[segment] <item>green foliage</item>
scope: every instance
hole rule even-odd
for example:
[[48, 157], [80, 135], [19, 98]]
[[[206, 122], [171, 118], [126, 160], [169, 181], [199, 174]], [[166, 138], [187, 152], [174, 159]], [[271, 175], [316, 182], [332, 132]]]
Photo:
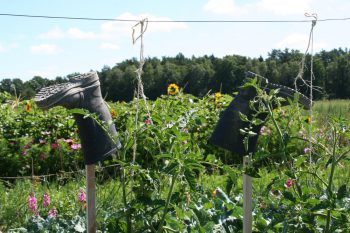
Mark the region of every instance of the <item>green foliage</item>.
[[[211, 145], [207, 141], [221, 113], [233, 98], [224, 94], [220, 98], [209, 94], [201, 98], [182, 93], [164, 96], [148, 103], [148, 112], [143, 102], [132, 101], [128, 103], [108, 103], [123, 147], [116, 156], [97, 165], [97, 224], [100, 232], [242, 232], [243, 204], [241, 178], [244, 172], [258, 178], [253, 179], [254, 194], [253, 199], [253, 232], [343, 232], [350, 227], [349, 174], [350, 123], [348, 119], [334, 118], [329, 121], [314, 119], [308, 121], [307, 113], [297, 105], [297, 99], [281, 99], [276, 96], [278, 90], [268, 93], [259, 89], [254, 80], [246, 84], [257, 88], [259, 95], [251, 104], [257, 114], [252, 120], [241, 114], [242, 119], [250, 122], [252, 126], [261, 124], [258, 114], [268, 114], [264, 129], [260, 132], [258, 148], [251, 165], [244, 171], [238, 157]], [[24, 181], [4, 182], [0, 185], [0, 230], [14, 232], [81, 232], [85, 230], [85, 204], [77, 199], [77, 193], [84, 188], [84, 172], [66, 173], [83, 169], [81, 150], [73, 150], [65, 139], [73, 139], [78, 144], [77, 130], [70, 113], [86, 115], [95, 119], [95, 115], [76, 109], [69, 112], [61, 108], [55, 108], [45, 112], [40, 111], [32, 101], [28, 112], [26, 101], [14, 105], [7, 103], [1, 105], [0, 142], [1, 176], [35, 175], [56, 174], [53, 178], [39, 177]], [[32, 192], [38, 200], [37, 214], [30, 211], [27, 198]], [[47, 208], [42, 205], [44, 192], [51, 196], [51, 203]], [[57, 209], [57, 216], [51, 219], [47, 211]], [[251, 129], [241, 129], [247, 137], [251, 136]], [[290, 101], [290, 107], [280, 107], [284, 101]], [[48, 155], [40, 160], [41, 153]]]

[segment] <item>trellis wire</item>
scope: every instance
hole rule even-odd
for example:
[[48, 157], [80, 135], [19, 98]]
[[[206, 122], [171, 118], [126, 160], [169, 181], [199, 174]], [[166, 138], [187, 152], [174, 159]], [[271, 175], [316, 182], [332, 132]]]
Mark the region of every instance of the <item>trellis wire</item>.
[[[313, 149], [312, 140], [312, 123], [313, 109], [312, 111], [313, 103], [313, 90], [315, 90], [320, 91], [321, 87], [314, 86], [313, 81], [315, 78], [313, 70], [313, 43], [314, 45], [313, 33], [314, 27], [315, 27], [318, 20], [318, 17], [316, 13], [311, 14], [307, 13], [305, 13], [305, 17], [311, 17], [313, 18], [309, 36], [307, 47], [301, 61], [300, 66], [299, 72], [294, 81], [295, 90], [298, 90], [297, 85], [297, 80], [301, 80], [306, 87], [310, 89], [309, 100], [310, 98], [309, 122], [308, 120], [309, 128], [308, 126], [309, 146], [309, 159], [310, 165], [312, 162], [312, 147]], [[310, 48], [310, 80], [308, 81], [303, 78], [305, 63], [305, 59]]]
[[[148, 20], [149, 19], [145, 18], [132, 27], [132, 41], [134, 45], [138, 39], [139, 40], [140, 38], [140, 46], [139, 65], [138, 69], [135, 71], [137, 75], [137, 84], [136, 99], [137, 97], [136, 104], [135, 126], [134, 137], [133, 154], [133, 158], [132, 162], [134, 163], [136, 159], [137, 141], [137, 133], [139, 117], [140, 107], [140, 98], [142, 98], [144, 102], [147, 113], [147, 117], [151, 119], [151, 115], [149, 109], [147, 101], [147, 98], [144, 93], [144, 89], [142, 79], [143, 66], [145, 62], [144, 57], [144, 45], [143, 36], [147, 29], [148, 24]], [[135, 39], [135, 31], [137, 27], [140, 27], [140, 34]], [[149, 122], [152, 124], [152, 121]]]

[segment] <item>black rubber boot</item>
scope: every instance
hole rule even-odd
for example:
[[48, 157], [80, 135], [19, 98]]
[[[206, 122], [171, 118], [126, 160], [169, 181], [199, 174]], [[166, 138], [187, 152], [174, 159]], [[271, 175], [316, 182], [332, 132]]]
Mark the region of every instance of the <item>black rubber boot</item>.
[[39, 108], [46, 109], [58, 106], [62, 106], [68, 109], [78, 108], [87, 110], [90, 113], [96, 114], [100, 121], [105, 124], [102, 128], [95, 120], [90, 117], [84, 118], [84, 116], [80, 114], [74, 114], [74, 117], [77, 123], [79, 131], [79, 136], [81, 141], [85, 164], [93, 164], [104, 159], [106, 157], [114, 152], [121, 147], [120, 141], [115, 139], [117, 133], [109, 111], [101, 95], [100, 84], [98, 76], [96, 72], [92, 72], [74, 77], [67, 83], [55, 85], [41, 89], [34, 99]]
[[[243, 141], [246, 136], [241, 134], [240, 130], [249, 127], [249, 122], [242, 121], [240, 117], [240, 112], [247, 116], [250, 121], [255, 113], [249, 106], [251, 100], [255, 98], [257, 94], [255, 87], [249, 87], [247, 88], [240, 88], [238, 94], [223, 113], [216, 126], [208, 142], [242, 156], [244, 156], [255, 152], [258, 138], [262, 125], [253, 126], [252, 131], [256, 133], [256, 136], [249, 137], [248, 142], [248, 151], [246, 151]], [[280, 85], [268, 83], [267, 79], [261, 77], [257, 77], [260, 84], [261, 88], [267, 91], [274, 89], [279, 89], [277, 96], [287, 98], [293, 98], [296, 91], [290, 88]], [[299, 102], [305, 109], [310, 109], [311, 105], [311, 101], [305, 96], [299, 93]], [[260, 120], [265, 121], [268, 114], [261, 114], [257, 116]], [[287, 105], [289, 101], [285, 101], [281, 104]]]

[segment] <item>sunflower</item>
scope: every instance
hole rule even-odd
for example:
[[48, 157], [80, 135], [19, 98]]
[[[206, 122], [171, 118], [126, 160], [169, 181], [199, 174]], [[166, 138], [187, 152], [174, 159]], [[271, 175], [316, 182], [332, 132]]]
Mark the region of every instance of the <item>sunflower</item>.
[[217, 104], [221, 98], [222, 96], [223, 95], [219, 92], [216, 92], [215, 95], [215, 103]]
[[29, 112], [31, 107], [31, 105], [29, 101], [27, 101], [26, 104], [26, 110], [25, 108], [26, 112]]
[[178, 93], [179, 92], [179, 88], [175, 83], [174, 85], [173, 83], [169, 85], [167, 89], [168, 94], [170, 95], [174, 95]]

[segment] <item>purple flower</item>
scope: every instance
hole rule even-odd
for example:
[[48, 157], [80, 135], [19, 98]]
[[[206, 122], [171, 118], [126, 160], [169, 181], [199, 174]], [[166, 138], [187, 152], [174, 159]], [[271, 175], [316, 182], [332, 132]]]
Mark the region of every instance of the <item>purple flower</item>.
[[145, 121], [145, 124], [149, 125], [153, 123], [152, 119], [148, 117]]
[[306, 147], [305, 149], [304, 147], [304, 153], [307, 154], [311, 152], [311, 148]]
[[48, 213], [48, 218], [55, 218], [57, 215], [57, 210], [55, 209], [50, 209]]
[[83, 189], [80, 189], [77, 195], [79, 202], [86, 202], [86, 195]]
[[51, 145], [51, 149], [54, 150], [55, 150], [60, 146], [56, 143], [52, 143]]
[[72, 148], [70, 149], [77, 150], [81, 148], [81, 144], [73, 144], [70, 146]]
[[29, 145], [26, 145], [22, 148], [26, 149], [29, 149]]
[[43, 196], [43, 206], [45, 207], [49, 206], [51, 201], [50, 197], [46, 192]]
[[28, 153], [26, 151], [22, 151], [21, 153], [20, 151], [21, 155], [26, 155]]
[[30, 193], [28, 197], [28, 207], [31, 212], [35, 214], [37, 214], [37, 200], [33, 193]]

